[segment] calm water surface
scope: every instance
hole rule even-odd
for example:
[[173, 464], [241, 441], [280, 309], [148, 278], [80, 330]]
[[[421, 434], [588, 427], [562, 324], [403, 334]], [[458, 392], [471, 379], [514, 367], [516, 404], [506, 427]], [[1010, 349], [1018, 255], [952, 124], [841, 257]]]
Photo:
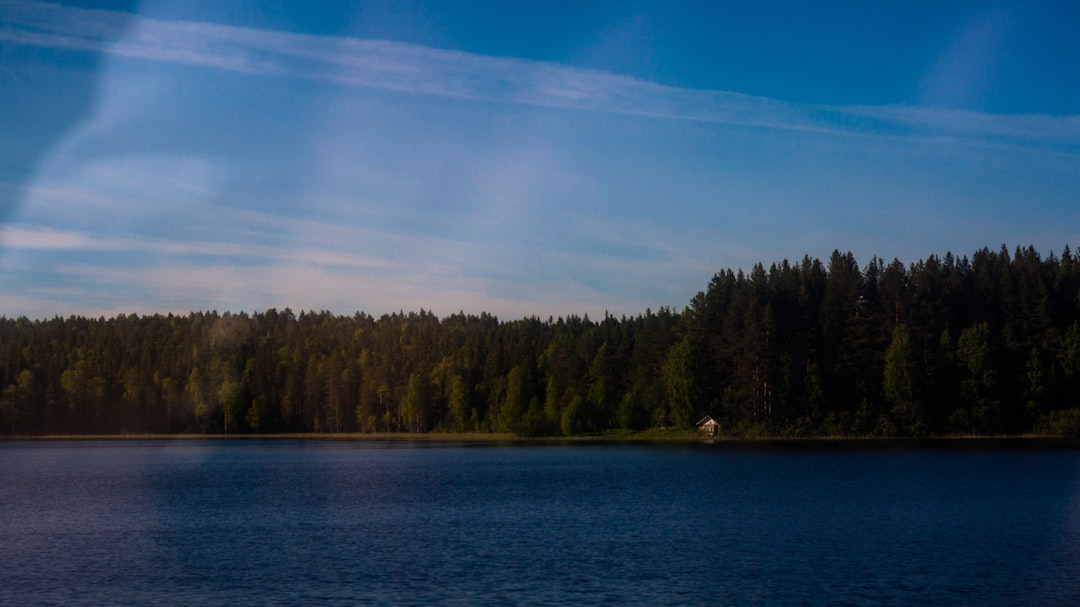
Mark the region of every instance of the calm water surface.
[[7, 605], [778, 605], [1080, 605], [1080, 451], [1067, 449], [731, 446], [473, 446], [297, 441], [156, 441], [148, 442], [0, 442], [0, 604]]

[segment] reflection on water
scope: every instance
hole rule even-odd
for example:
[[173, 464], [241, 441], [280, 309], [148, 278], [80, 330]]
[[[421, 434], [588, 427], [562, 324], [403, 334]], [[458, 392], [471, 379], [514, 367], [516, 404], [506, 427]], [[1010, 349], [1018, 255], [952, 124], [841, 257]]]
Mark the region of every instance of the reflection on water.
[[1080, 604], [1080, 452], [1069, 450], [809, 449], [634, 446], [464, 446], [285, 441], [0, 443], [0, 543], [0, 603], [272, 605], [319, 604], [807, 604]]

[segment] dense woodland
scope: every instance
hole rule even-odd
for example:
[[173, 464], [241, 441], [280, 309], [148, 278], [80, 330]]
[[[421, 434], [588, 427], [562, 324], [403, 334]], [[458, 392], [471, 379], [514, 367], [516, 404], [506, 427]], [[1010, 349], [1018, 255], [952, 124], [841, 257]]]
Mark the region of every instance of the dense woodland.
[[907, 436], [1038, 433], [1075, 436], [1080, 430], [1080, 261], [1066, 248], [1060, 257], [1004, 247], [964, 257], [933, 256], [908, 266], [875, 258], [861, 268], [851, 253], [834, 252], [826, 263], [812, 258], [720, 273], [681, 312], [666, 308], [631, 317], [500, 320], [488, 314], [439, 317], [425, 311], [374, 316], [269, 310], [253, 314], [216, 313], [37, 320], [0, 318], [0, 432], [15, 435], [106, 433], [208, 433], [496, 431], [532, 435], [574, 435], [618, 428], [689, 427], [702, 415], [712, 415], [731, 436]]

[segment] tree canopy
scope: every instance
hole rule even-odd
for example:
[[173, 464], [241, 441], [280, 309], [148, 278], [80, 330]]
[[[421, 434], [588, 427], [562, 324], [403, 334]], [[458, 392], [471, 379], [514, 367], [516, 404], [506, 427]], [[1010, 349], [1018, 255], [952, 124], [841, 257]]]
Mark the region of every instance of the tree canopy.
[[970, 257], [933, 256], [909, 265], [874, 258], [861, 268], [851, 253], [834, 252], [826, 262], [806, 257], [742, 271], [721, 270], [682, 312], [667, 308], [626, 317], [499, 320], [490, 314], [457, 314], [441, 319], [424, 310], [375, 317], [272, 309], [260, 313], [196, 312], [185, 315], [121, 315], [111, 318], [0, 319], [0, 432], [11, 435], [103, 433], [207, 433], [500, 431], [529, 435], [573, 434], [664, 425], [688, 426], [707, 413], [720, 422], [724, 434], [746, 436], [908, 436], [1017, 433], [1080, 434], [1080, 267], [1069, 248], [1043, 259], [1033, 248], [979, 250]]

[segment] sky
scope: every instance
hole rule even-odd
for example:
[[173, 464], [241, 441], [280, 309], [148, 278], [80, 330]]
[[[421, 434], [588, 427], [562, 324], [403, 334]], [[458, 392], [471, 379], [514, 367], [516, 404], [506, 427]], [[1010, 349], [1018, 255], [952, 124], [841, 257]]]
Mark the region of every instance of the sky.
[[1044, 255], [1080, 246], [1080, 138], [1080, 6], [1070, 2], [621, 2], [145, 0], [52, 3], [0, 0], [0, 316], [40, 318], [200, 311], [325, 310], [342, 314], [430, 310], [439, 315], [488, 312], [500, 317], [635, 314], [665, 306], [682, 309], [716, 272], [850, 250], [863, 265], [873, 257], [912, 263], [930, 255], [1033, 245]]

